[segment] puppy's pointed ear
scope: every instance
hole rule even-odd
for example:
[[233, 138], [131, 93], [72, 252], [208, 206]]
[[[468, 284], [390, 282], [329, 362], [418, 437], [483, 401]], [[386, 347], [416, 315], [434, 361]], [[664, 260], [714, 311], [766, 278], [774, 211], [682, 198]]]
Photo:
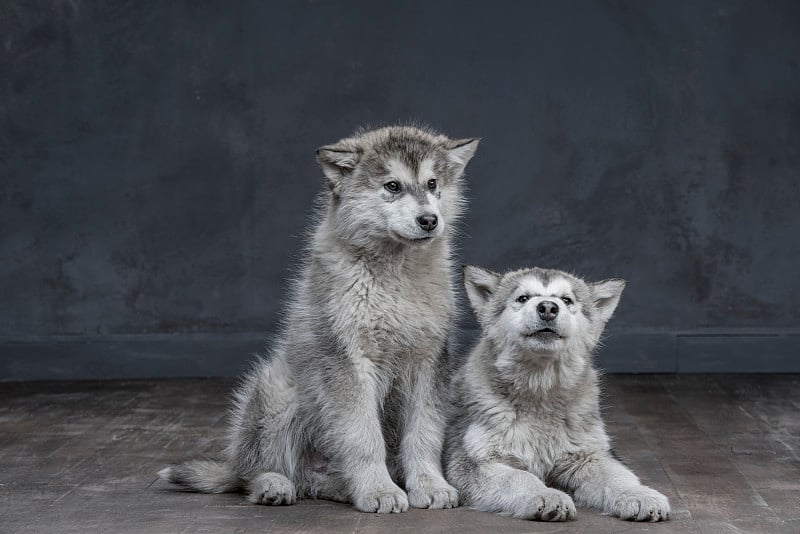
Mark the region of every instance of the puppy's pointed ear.
[[450, 163], [456, 167], [458, 176], [462, 175], [467, 164], [475, 154], [480, 140], [476, 138], [449, 140], [445, 145]]
[[337, 144], [320, 147], [316, 152], [318, 161], [326, 177], [328, 186], [334, 195], [338, 195], [341, 189], [342, 180], [353, 171], [359, 160], [361, 155], [360, 151], [352, 147]]
[[483, 313], [486, 305], [499, 285], [501, 275], [492, 271], [475, 266], [467, 266], [463, 266], [464, 282], [465, 288], [472, 307], [479, 316]]
[[622, 292], [626, 285], [626, 281], [619, 279], [611, 279], [590, 284], [590, 287], [596, 308], [603, 323], [607, 322], [613, 314], [619, 302]]

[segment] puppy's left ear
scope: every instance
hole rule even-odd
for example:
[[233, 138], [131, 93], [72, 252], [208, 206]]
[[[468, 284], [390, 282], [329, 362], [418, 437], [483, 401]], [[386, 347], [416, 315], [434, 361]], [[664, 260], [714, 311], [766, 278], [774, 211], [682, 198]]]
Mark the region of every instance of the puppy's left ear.
[[607, 322], [613, 314], [619, 302], [622, 292], [626, 285], [626, 281], [619, 279], [611, 279], [590, 284], [590, 287], [597, 311], [603, 323]]
[[465, 139], [449, 140], [445, 145], [450, 163], [456, 167], [457, 174], [459, 177], [462, 175], [467, 164], [475, 154], [480, 140], [477, 138], [469, 138]]

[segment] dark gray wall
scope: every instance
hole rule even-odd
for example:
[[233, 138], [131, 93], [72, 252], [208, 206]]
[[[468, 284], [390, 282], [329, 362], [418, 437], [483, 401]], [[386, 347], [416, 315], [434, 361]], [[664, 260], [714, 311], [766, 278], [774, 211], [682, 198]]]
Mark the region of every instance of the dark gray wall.
[[[469, 169], [471, 206], [464, 225], [463, 260], [500, 269], [531, 264], [564, 268], [592, 278], [615, 276], [630, 280], [602, 357], [613, 370], [727, 370], [745, 362], [756, 370], [791, 370], [798, 346], [800, 237], [800, 5], [796, 2], [383, 2], [118, 2], [45, 1], [0, 3], [0, 343], [0, 377], [96, 376], [95, 367], [80, 351], [41, 351], [64, 342], [103, 342], [94, 357], [112, 369], [99, 375], [114, 375], [115, 357], [136, 366], [138, 352], [108, 349], [117, 335], [148, 344], [158, 356], [132, 374], [172, 374], [171, 354], [156, 347], [164, 334], [199, 333], [241, 339], [240, 333], [273, 331], [313, 198], [321, 184], [313, 149], [350, 133], [357, 126], [419, 119], [453, 136], [481, 136], [484, 142]], [[776, 342], [763, 367], [746, 352], [739, 359], [727, 349], [753, 333]], [[188, 374], [218, 372], [198, 363]], [[680, 339], [699, 335], [711, 345]]]

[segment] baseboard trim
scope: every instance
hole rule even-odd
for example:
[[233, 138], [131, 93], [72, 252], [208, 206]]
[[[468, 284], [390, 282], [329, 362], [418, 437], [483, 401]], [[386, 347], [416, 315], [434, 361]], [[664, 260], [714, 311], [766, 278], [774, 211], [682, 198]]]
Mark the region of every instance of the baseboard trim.
[[[271, 336], [263, 333], [234, 333], [230, 334], [152, 334], [109, 336], [53, 336], [6, 340], [0, 340], [0, 381], [235, 376], [243, 372], [258, 354], [266, 352]], [[670, 332], [638, 329], [611, 331], [604, 339], [595, 359], [598, 367], [609, 373], [800, 373], [800, 330], [699, 330]], [[464, 329], [459, 336], [460, 348], [455, 357], [461, 359], [478, 333]]]
[[136, 335], [92, 337], [76, 336], [62, 336], [41, 339], [0, 342], [0, 380], [5, 381], [62, 379], [66, 380], [87, 379], [231, 376], [240, 374], [266, 347], [267, 336], [263, 334], [236, 334]]

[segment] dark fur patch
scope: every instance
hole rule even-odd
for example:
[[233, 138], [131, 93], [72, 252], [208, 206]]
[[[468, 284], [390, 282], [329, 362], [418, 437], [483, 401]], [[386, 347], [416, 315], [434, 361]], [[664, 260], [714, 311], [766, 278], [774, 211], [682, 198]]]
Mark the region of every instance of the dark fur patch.
[[416, 175], [419, 173], [422, 162], [433, 154], [435, 146], [430, 140], [401, 131], [391, 135], [385, 140], [379, 143], [374, 146], [374, 152], [381, 157], [384, 161], [393, 157], [398, 159], [404, 164]]

